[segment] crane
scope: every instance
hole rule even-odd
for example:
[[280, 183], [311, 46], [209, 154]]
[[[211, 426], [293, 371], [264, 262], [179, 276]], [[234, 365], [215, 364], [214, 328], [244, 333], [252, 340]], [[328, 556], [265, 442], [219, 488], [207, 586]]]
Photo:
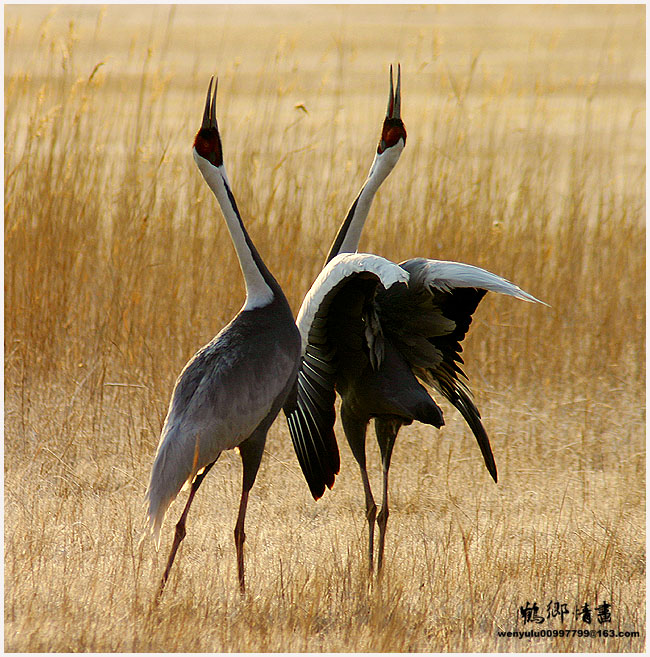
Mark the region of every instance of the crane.
[[202, 124], [194, 140], [193, 157], [200, 172], [217, 199], [237, 253], [246, 288], [246, 301], [235, 318], [189, 360], [176, 381], [155, 457], [147, 491], [149, 527], [158, 550], [160, 543], [160, 531], [167, 510], [183, 486], [189, 486], [190, 490], [185, 507], [175, 528], [174, 539], [158, 593], [163, 591], [178, 548], [186, 533], [186, 519], [191, 504], [200, 485], [223, 451], [237, 448], [242, 460], [243, 474], [241, 498], [234, 533], [240, 591], [245, 592], [243, 549], [245, 539], [244, 524], [249, 492], [255, 480], [262, 456], [268, 431], [294, 384], [299, 360], [301, 341], [289, 304], [280, 286], [264, 263], [246, 230], [227, 177], [216, 116], [217, 81], [212, 94], [212, 78], [208, 90]]
[[[473, 313], [488, 290], [532, 302], [539, 301], [509, 281], [483, 269], [464, 263], [416, 258], [390, 265], [409, 276], [388, 287], [379, 284], [378, 278], [366, 276], [361, 268], [343, 280], [331, 265], [344, 255], [352, 259], [376, 191], [396, 164], [407, 140], [401, 116], [401, 73], [399, 66], [395, 90], [391, 65], [388, 108], [377, 150], [367, 180], [353, 203], [333, 243], [325, 267], [304, 299], [297, 321], [302, 337], [302, 359], [297, 381], [297, 391], [284, 406], [294, 448], [313, 497], [319, 500], [326, 487], [331, 488], [341, 465], [334, 431], [336, 390], [341, 398], [340, 419], [348, 442], [360, 469], [364, 492], [368, 533], [369, 568], [373, 570], [375, 522], [379, 529], [376, 572], [381, 573], [388, 516], [388, 477], [393, 446], [400, 428], [417, 421], [439, 428], [444, 425], [443, 413], [422, 383], [434, 389], [458, 409], [476, 438], [488, 471], [496, 483], [497, 471], [489, 440], [461, 366], [462, 342], [470, 326]], [[372, 418], [382, 460], [382, 502], [378, 514], [366, 467], [366, 430]], [[387, 263], [383, 264], [384, 275], [393, 270]]]

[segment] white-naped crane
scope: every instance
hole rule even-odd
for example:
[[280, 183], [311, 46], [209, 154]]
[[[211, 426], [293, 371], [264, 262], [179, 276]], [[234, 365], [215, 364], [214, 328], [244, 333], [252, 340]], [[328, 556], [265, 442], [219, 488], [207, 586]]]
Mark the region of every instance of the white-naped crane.
[[216, 81], [213, 96], [211, 78], [201, 127], [196, 135], [193, 148], [193, 157], [206, 182], [218, 200], [236, 251], [245, 282], [246, 300], [236, 317], [190, 359], [177, 379], [156, 454], [147, 491], [149, 524], [158, 550], [160, 542], [160, 531], [166, 511], [184, 485], [190, 485], [190, 490], [185, 507], [176, 526], [173, 544], [159, 589], [162, 593], [179, 546], [184, 537], [187, 514], [199, 486], [223, 450], [238, 448], [242, 460], [243, 474], [241, 499], [234, 533], [240, 590], [245, 591], [243, 548], [245, 539], [244, 524], [249, 492], [255, 480], [262, 456], [268, 431], [294, 384], [299, 361], [301, 340], [290, 307], [280, 286], [264, 263], [243, 224], [224, 166], [221, 140], [216, 119]]
[[[401, 77], [399, 67], [394, 91], [392, 65], [389, 102], [377, 151], [367, 179], [347, 215], [333, 243], [325, 267], [304, 300], [297, 321], [302, 337], [302, 360], [297, 382], [297, 395], [291, 395], [284, 407], [296, 453], [313, 497], [317, 500], [333, 484], [341, 462], [334, 432], [336, 390], [341, 397], [341, 419], [345, 434], [361, 472], [369, 533], [369, 566], [373, 568], [375, 521], [380, 528], [376, 571], [381, 572], [388, 514], [388, 476], [393, 445], [400, 428], [416, 420], [440, 428], [444, 423], [442, 412], [422, 384], [426, 384], [448, 399], [462, 414], [476, 438], [488, 471], [496, 483], [497, 472], [489, 440], [462, 370], [461, 344], [467, 332], [475, 309], [488, 290], [532, 302], [539, 301], [510, 282], [490, 272], [468, 264], [417, 258], [397, 264], [384, 261], [381, 268], [385, 277], [393, 268], [409, 275], [392, 286], [380, 285], [377, 277], [365, 273], [361, 265], [344, 279], [331, 264], [342, 258], [368, 257], [354, 254], [375, 193], [395, 165], [407, 141], [401, 114]], [[377, 511], [366, 468], [365, 444], [367, 425], [373, 417], [382, 461], [383, 479], [381, 511]]]

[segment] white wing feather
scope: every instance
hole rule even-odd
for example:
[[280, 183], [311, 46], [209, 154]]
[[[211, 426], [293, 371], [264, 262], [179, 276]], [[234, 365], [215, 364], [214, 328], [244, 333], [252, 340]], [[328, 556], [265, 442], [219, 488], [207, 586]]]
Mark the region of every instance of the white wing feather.
[[302, 353], [306, 349], [309, 330], [316, 314], [325, 297], [341, 282], [353, 275], [361, 273], [370, 273], [377, 276], [382, 286], [387, 289], [397, 283], [407, 284], [409, 280], [409, 273], [402, 267], [380, 256], [360, 253], [347, 253], [339, 255], [330, 261], [321, 272], [305, 297], [301, 306], [296, 322], [302, 338]]
[[456, 287], [472, 287], [505, 294], [529, 302], [546, 304], [523, 290], [513, 283], [499, 276], [481, 268], [472, 265], [450, 261], [443, 261], [420, 258], [415, 258], [399, 264], [405, 269], [410, 272], [413, 282], [432, 288], [448, 291]]

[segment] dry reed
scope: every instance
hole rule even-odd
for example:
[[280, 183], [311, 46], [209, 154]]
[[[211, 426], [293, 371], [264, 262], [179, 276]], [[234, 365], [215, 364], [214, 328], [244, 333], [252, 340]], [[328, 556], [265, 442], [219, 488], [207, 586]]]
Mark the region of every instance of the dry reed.
[[[513, 8], [512, 20], [496, 9], [476, 8], [492, 26], [493, 37], [475, 32], [468, 8], [375, 10], [371, 27], [360, 21], [359, 8], [300, 8], [295, 19], [281, 9], [211, 8], [122, 8], [141, 32], [123, 29], [118, 8], [61, 8], [45, 20], [42, 6], [5, 8], [5, 645], [8, 651], [640, 651], [645, 646], [645, 328], [645, 225], [643, 8]], [[250, 595], [240, 600], [235, 581], [232, 533], [241, 474], [237, 456], [225, 453], [196, 497], [182, 554], [160, 606], [150, 604], [164, 559], [147, 541], [139, 547], [144, 489], [174, 379], [187, 359], [228, 321], [244, 300], [235, 254], [214, 201], [191, 162], [189, 150], [213, 62], [198, 59], [215, 43], [220, 81], [219, 118], [231, 182], [251, 234], [297, 310], [369, 165], [382, 118], [387, 82], [386, 42], [402, 60], [407, 146], [399, 166], [378, 195], [361, 247], [397, 260], [417, 255], [470, 262], [504, 275], [550, 304], [551, 309], [494, 297], [482, 303], [464, 347], [468, 372], [493, 443], [501, 481], [493, 486], [467, 429], [448, 405], [442, 432], [418, 425], [400, 433], [391, 471], [392, 501], [385, 580], [370, 586], [363, 560], [366, 536], [360, 480], [348, 447], [341, 440], [342, 470], [334, 490], [315, 505], [300, 475], [283, 418], [274, 425], [251, 501], [246, 558]], [[606, 629], [638, 632], [638, 637], [506, 639], [497, 632], [524, 628], [519, 606], [556, 600], [574, 605], [612, 603], [613, 619]], [[195, 30], [198, 21], [216, 21], [223, 10], [225, 26], [206, 35]], [[227, 55], [245, 37], [252, 53], [238, 62]], [[574, 617], [545, 623], [549, 629], [582, 627]], [[313, 37], [300, 22], [309, 11], [310, 23], [329, 34]], [[370, 447], [370, 468], [379, 473], [376, 449]], [[269, 41], [270, 29], [285, 37]]]

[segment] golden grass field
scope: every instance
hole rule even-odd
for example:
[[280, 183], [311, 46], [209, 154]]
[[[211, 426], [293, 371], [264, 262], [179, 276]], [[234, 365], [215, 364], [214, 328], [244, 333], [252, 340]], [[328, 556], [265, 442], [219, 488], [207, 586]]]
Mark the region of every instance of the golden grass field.
[[[5, 6], [5, 569], [5, 651], [432, 651], [644, 651], [645, 647], [645, 6], [107, 6]], [[491, 295], [480, 305], [465, 346], [466, 367], [499, 467], [499, 485], [492, 483], [469, 429], [451, 406], [443, 405], [447, 424], [441, 431], [419, 424], [402, 430], [391, 467], [391, 510], [384, 577], [380, 584], [368, 580], [362, 486], [356, 464], [338, 426], [342, 465], [335, 487], [315, 504], [302, 477], [282, 415], [274, 424], [249, 506], [246, 549], [248, 595], [239, 596], [232, 536], [240, 490], [240, 457], [225, 452], [202, 486], [188, 519], [188, 533], [160, 604], [152, 603], [182, 504], [172, 505], [159, 554], [142, 535], [146, 484], [173, 384], [184, 363], [236, 313], [244, 299], [242, 276], [217, 204], [192, 162], [191, 151], [210, 75], [219, 74], [218, 114], [229, 177], [251, 235], [296, 311], [371, 163], [385, 110], [389, 63], [401, 62], [407, 145], [399, 165], [377, 195], [361, 247], [399, 261], [416, 255], [473, 263], [503, 275], [549, 304], [550, 308]], [[501, 637], [498, 632], [528, 630], [519, 609], [537, 602], [543, 616], [557, 602], [571, 613], [535, 624], [535, 630], [607, 629], [617, 636]], [[369, 431], [369, 470], [378, 495], [380, 475], [378, 450]], [[591, 626], [573, 613], [586, 603], [595, 611]], [[611, 603], [611, 622], [598, 623], [595, 607]]]

